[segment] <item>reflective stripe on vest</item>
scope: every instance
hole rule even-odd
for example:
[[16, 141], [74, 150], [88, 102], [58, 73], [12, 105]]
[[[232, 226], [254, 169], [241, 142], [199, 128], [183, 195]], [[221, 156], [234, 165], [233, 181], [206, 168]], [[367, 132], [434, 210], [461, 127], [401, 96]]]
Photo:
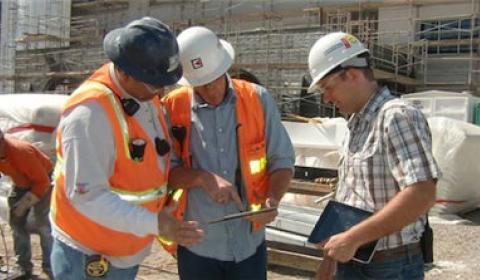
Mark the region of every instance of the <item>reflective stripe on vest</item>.
[[[254, 211], [260, 209], [265, 201], [268, 188], [267, 163], [263, 108], [259, 97], [253, 84], [236, 79], [232, 80], [237, 97], [236, 107], [237, 115], [237, 121], [242, 124], [239, 129], [239, 140], [237, 144], [239, 148], [242, 173], [247, 190], [247, 194], [250, 210]], [[169, 113], [172, 126], [182, 126], [186, 128], [186, 136], [183, 144], [176, 141], [175, 146], [177, 154], [181, 156], [184, 165], [191, 166], [189, 148], [191, 117], [190, 119], [191, 107], [191, 101], [193, 93], [191, 88], [183, 87], [172, 92], [162, 99]], [[178, 206], [174, 213], [177, 218], [183, 220], [183, 216], [186, 208], [187, 198], [187, 191], [183, 190], [180, 197], [177, 200]], [[175, 246], [162, 244], [167, 251], [174, 252]], [[258, 225], [254, 225], [254, 230], [261, 227]], [[246, 151], [252, 148], [252, 152]]]
[[125, 156], [130, 159], [131, 158], [129, 148], [129, 138], [128, 125], [124, 117], [123, 111], [116, 99], [114, 94], [111, 89], [104, 85], [98, 82], [92, 81], [86, 81], [74, 92], [83, 92], [91, 90], [96, 90], [102, 92], [106, 94], [114, 110], [116, 117], [120, 124], [121, 130], [123, 137], [123, 148], [125, 152]]
[[[123, 138], [123, 147], [125, 157], [132, 160], [128, 144], [130, 139], [127, 121], [125, 119], [122, 109], [118, 103], [113, 92], [107, 87], [99, 82], [91, 81], [86, 81], [74, 92], [77, 93], [86, 92], [92, 90], [100, 91], [106, 94], [115, 113], [117, 119], [120, 125]], [[149, 189], [149, 190], [141, 192], [131, 192], [110, 186], [109, 189], [116, 194], [123, 200], [133, 204], [142, 204], [153, 201], [166, 195], [167, 191], [167, 184], [163, 184], [163, 185]], [[59, 159], [58, 163], [63, 164], [63, 158], [57, 151], [57, 159]], [[56, 163], [55, 170], [58, 170]]]
[[[116, 194], [122, 199], [130, 204], [136, 204], [156, 214], [163, 206], [166, 200], [168, 174], [170, 155], [165, 156], [165, 173], [158, 166], [158, 156], [155, 150], [153, 142], [144, 131], [138, 122], [132, 118], [127, 121], [114, 92], [104, 85], [95, 81], [86, 81], [67, 102], [63, 112], [64, 113], [78, 105], [92, 100], [98, 102], [104, 110], [111, 123], [114, 140], [117, 147], [113, 173], [109, 179], [110, 191]], [[55, 188], [52, 196], [51, 215], [52, 220], [58, 228], [75, 241], [96, 252], [108, 256], [125, 257], [135, 255], [149, 245], [155, 237], [151, 235], [140, 237], [130, 233], [113, 230], [95, 222], [75, 209], [65, 192], [65, 178], [62, 173], [64, 162], [62, 153], [61, 128], [57, 133], [57, 164], [55, 168]], [[148, 141], [143, 162], [136, 161], [131, 158], [128, 145], [130, 137], [130, 132], [137, 137], [142, 137]], [[158, 100], [155, 105], [159, 111], [159, 120], [162, 125], [165, 138], [170, 141]], [[96, 72], [100, 78], [107, 79], [106, 66]], [[112, 81], [106, 80], [107, 85]]]
[[111, 191], [116, 193], [121, 199], [128, 202], [132, 204], [141, 204], [149, 202], [156, 200], [161, 197], [165, 196], [167, 193], [167, 184], [164, 184], [164, 185], [157, 187], [151, 189], [144, 192], [129, 192], [122, 190], [117, 189], [110, 187]]
[[266, 157], [265, 156], [258, 159], [254, 159], [249, 161], [250, 171], [251, 174], [254, 175], [263, 171], [266, 169], [267, 163]]

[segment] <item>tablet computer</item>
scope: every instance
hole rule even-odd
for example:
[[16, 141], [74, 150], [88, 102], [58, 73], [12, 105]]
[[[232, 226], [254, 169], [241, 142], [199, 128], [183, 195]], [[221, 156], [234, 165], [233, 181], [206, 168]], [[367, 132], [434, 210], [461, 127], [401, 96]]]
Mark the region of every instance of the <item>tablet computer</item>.
[[[314, 243], [319, 243], [329, 238], [334, 235], [347, 230], [354, 225], [366, 219], [374, 213], [336, 201], [330, 200], [323, 211], [318, 220], [308, 239], [309, 242]], [[361, 246], [354, 255], [353, 260], [362, 263], [370, 263], [378, 243], [378, 240], [377, 240]]]
[[244, 217], [253, 216], [261, 214], [268, 212], [271, 212], [277, 210], [277, 207], [269, 207], [261, 209], [252, 211], [245, 211], [227, 215], [223, 217], [206, 222], [206, 224], [213, 224], [227, 221], [235, 219], [244, 218]]

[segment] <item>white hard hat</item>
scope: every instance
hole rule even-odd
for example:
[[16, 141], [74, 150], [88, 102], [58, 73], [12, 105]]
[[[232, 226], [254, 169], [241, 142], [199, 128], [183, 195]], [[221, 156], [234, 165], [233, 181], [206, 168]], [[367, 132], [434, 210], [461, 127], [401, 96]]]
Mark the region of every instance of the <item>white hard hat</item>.
[[227, 72], [232, 65], [234, 60], [234, 50], [230, 43], [218, 38], [212, 31], [204, 27], [196, 26], [186, 29], [178, 35], [177, 40], [179, 45], [180, 55], [180, 59], [183, 69], [183, 76], [178, 83], [187, 86], [200, 86], [211, 82]]
[[337, 32], [335, 33], [330, 33], [322, 37], [314, 44], [310, 50], [308, 61], [310, 74], [312, 78], [312, 82], [308, 88], [308, 92], [314, 91], [317, 83], [327, 74], [332, 70], [338, 66], [345, 67], [351, 66], [356, 67], [368, 67], [368, 62], [367, 58], [359, 58], [356, 56], [369, 51], [355, 36], [341, 32]]

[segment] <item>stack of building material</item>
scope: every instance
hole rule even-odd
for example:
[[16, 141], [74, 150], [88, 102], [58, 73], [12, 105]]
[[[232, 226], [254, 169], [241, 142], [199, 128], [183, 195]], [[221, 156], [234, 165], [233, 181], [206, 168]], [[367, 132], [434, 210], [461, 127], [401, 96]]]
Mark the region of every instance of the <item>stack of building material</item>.
[[5, 94], [0, 96], [0, 127], [4, 133], [8, 134], [18, 139], [25, 140], [34, 144], [53, 160], [55, 158], [54, 143], [54, 132], [59, 122], [61, 107], [67, 98], [67, 95], [43, 94]]
[[307, 241], [309, 235], [322, 211], [322, 208], [316, 208], [294, 204], [290, 202], [281, 202], [279, 209], [279, 214], [275, 220], [267, 225], [266, 234], [268, 249], [269, 263], [312, 272], [316, 270], [321, 261], [322, 252], [313, 245]]
[[480, 127], [466, 122], [444, 117], [433, 117], [428, 119], [432, 134], [433, 154], [442, 172], [442, 176], [437, 185], [437, 202], [433, 209], [433, 213], [446, 214], [461, 214], [472, 210], [476, 208], [480, 205], [480, 186], [478, 178], [480, 171], [480, 151], [478, 148], [480, 144]]
[[284, 121], [283, 123], [289, 135], [295, 150], [296, 159], [294, 164], [297, 166], [319, 168], [336, 170], [339, 158], [339, 151], [343, 139], [347, 129], [345, 119], [341, 118], [334, 118], [332, 119], [324, 119], [320, 122], [303, 123], [297, 122], [290, 122]]

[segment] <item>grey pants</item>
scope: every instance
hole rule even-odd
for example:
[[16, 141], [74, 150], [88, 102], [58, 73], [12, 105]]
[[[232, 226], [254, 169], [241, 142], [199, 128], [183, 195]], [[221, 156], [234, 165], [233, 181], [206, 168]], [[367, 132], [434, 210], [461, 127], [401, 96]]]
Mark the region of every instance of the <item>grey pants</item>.
[[[27, 218], [30, 212], [33, 210], [34, 220], [34, 231], [39, 233], [40, 239], [40, 243], [42, 251], [42, 267], [44, 271], [49, 272], [51, 271], [50, 264], [50, 256], [52, 248], [52, 244], [53, 240], [51, 234], [51, 229], [48, 217], [49, 213], [51, 189], [41, 199], [39, 202], [28, 211], [23, 216], [19, 217], [12, 215], [12, 211], [10, 211], [10, 220], [9, 222], [13, 232], [13, 238], [15, 255], [17, 256], [17, 263], [26, 273], [31, 273], [33, 266], [31, 259], [31, 250], [30, 233], [27, 227]], [[8, 198], [8, 204], [10, 209], [18, 201], [28, 192], [28, 189], [13, 187]]]

